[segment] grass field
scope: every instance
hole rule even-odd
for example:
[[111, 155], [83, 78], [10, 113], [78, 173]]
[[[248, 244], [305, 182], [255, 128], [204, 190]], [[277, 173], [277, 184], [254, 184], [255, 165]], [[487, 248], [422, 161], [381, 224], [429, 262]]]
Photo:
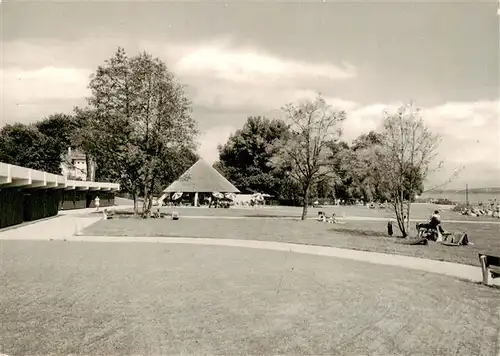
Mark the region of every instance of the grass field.
[[[257, 208], [245, 207], [247, 208], [235, 207], [228, 209], [216, 209], [188, 207], [178, 207], [180, 208], [164, 207], [160, 208], [162, 212], [171, 212], [175, 210], [180, 212], [184, 215], [197, 216], [230, 216], [247, 217], [264, 216], [301, 217], [301, 208], [284, 206], [266, 206]], [[308, 217], [316, 217], [319, 210], [330, 214], [334, 213], [338, 216], [347, 216], [372, 217], [388, 219], [393, 218], [393, 212], [389, 209], [371, 209], [361, 206], [327, 206], [320, 208], [314, 208], [310, 207], [308, 210]], [[412, 207], [410, 218], [420, 220], [427, 220], [434, 210], [439, 209], [442, 217], [445, 220], [482, 221], [493, 221], [500, 222], [500, 219], [484, 216], [479, 217], [463, 216], [456, 212], [449, 211], [450, 206], [442, 207], [432, 204], [420, 204], [414, 203]], [[120, 202], [131, 202], [121, 198]], [[133, 210], [131, 206], [128, 210], [131, 212]]]
[[126, 236], [157, 236], [180, 237], [224, 238], [272, 241], [319, 245], [405, 255], [475, 265], [479, 265], [477, 252], [485, 252], [496, 255], [500, 254], [500, 243], [499, 224], [445, 223], [445, 229], [452, 231], [462, 231], [467, 232], [474, 245], [452, 247], [434, 243], [427, 246], [400, 245], [401, 239], [386, 237], [386, 221], [346, 221], [342, 224], [325, 224], [310, 220], [305, 221], [278, 219], [261, 219], [257, 218], [239, 219], [222, 219], [183, 218], [182, 215], [235, 214], [231, 216], [260, 215], [291, 215], [285, 210], [260, 209], [256, 211], [240, 209], [180, 209], [181, 219], [177, 221], [166, 219], [151, 219], [121, 218], [100, 221], [84, 230], [83, 235]]
[[283, 354], [306, 355], [494, 355], [500, 322], [497, 310], [500, 291], [434, 274], [331, 258], [280, 252], [224, 247], [173, 245], [146, 243], [99, 243], [48, 241], [0, 241], [2, 267], [0, 275], [0, 353], [11, 355], [77, 355], [129, 355], [133, 354], [154, 355], [268, 355]]

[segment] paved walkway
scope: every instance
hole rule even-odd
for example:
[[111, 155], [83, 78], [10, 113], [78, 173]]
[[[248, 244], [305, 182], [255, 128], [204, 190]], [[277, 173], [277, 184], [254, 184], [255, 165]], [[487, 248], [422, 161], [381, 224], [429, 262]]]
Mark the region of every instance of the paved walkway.
[[63, 214], [53, 218], [35, 222], [31, 224], [9, 229], [0, 233], [0, 240], [5, 239], [11, 240], [12, 239], [27, 240], [37, 239], [35, 240], [63, 239], [79, 233], [86, 227], [102, 219], [101, 216], [92, 217], [80, 216], [74, 214], [68, 215]]
[[[171, 238], [165, 237], [121, 237], [99, 236], [81, 236], [81, 231], [86, 227], [100, 220], [102, 216], [90, 217], [82, 216], [75, 213], [60, 214], [60, 216], [17, 228], [11, 229], [0, 233], [0, 240], [47, 240], [52, 239], [56, 240], [104, 242], [145, 242], [226, 246], [251, 248], [302, 253], [348, 259], [378, 264], [395, 266], [445, 275], [477, 282], [482, 280], [481, 268], [473, 266], [405, 256], [327, 247], [276, 242], [233, 239], [198, 238], [180, 237]], [[499, 279], [491, 281], [496, 285], [500, 285]]]

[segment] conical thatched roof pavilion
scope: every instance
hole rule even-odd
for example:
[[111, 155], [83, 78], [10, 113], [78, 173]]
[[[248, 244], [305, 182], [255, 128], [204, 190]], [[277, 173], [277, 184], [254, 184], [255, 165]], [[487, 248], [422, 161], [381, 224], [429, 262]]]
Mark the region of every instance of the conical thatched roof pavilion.
[[166, 188], [163, 192], [166, 193], [182, 192], [189, 193], [205, 193], [217, 191], [223, 193], [239, 193], [240, 191], [215, 169], [207, 163], [201, 159], [200, 159], [175, 181]]

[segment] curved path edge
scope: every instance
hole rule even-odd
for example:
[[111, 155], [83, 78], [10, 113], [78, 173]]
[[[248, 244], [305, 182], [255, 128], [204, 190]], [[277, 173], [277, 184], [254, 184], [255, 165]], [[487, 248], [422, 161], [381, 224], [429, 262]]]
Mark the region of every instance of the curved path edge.
[[[53, 237], [52, 240], [62, 240], [80, 242], [137, 242], [204, 245], [234, 247], [260, 249], [300, 253], [354, 260], [358, 261], [423, 271], [431, 273], [435, 273], [476, 282], [482, 282], [482, 273], [479, 267], [455, 263], [427, 259], [407, 256], [355, 250], [332, 247], [280, 242], [234, 239], [203, 238], [183, 237], [152, 237], [130, 236], [88, 236], [76, 235], [68, 237]], [[490, 279], [490, 283], [496, 285], [500, 285], [499, 281]], [[42, 240], [39, 238], [32, 238], [26, 237], [21, 240]], [[3, 238], [2, 240], [12, 240]], [[14, 238], [16, 241], [20, 238]]]

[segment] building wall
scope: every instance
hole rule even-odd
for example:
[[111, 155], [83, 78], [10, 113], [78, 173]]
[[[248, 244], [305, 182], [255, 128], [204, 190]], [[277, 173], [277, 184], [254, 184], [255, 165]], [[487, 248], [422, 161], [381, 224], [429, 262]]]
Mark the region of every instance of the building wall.
[[89, 207], [91, 208], [95, 208], [95, 196], [99, 196], [100, 201], [99, 202], [100, 207], [106, 207], [113, 206], [115, 203], [115, 193], [111, 192], [94, 192], [91, 196], [91, 203]]
[[0, 228], [15, 225], [27, 221], [31, 221], [57, 215], [58, 211], [59, 202], [61, 198], [61, 190], [32, 189], [12, 188], [4, 188], [0, 190]]
[[70, 190], [66, 190], [62, 192], [62, 197], [59, 204], [59, 209], [61, 210], [82, 209], [87, 207], [86, 202], [85, 195], [85, 191]]
[[23, 195], [19, 189], [12, 189], [0, 189], [0, 228], [9, 226], [19, 224], [23, 222]]
[[59, 203], [61, 199], [61, 190], [41, 190], [27, 189], [23, 191], [24, 197], [23, 205], [24, 213], [24, 221], [31, 221], [57, 215], [58, 211]]
[[113, 206], [115, 202], [115, 194], [112, 192], [81, 191], [75, 190], [70, 190], [66, 191], [63, 191], [62, 198], [60, 202], [60, 210], [66, 210], [88, 208], [95, 208], [95, 197], [99, 195], [100, 203], [100, 207], [104, 207]]
[[0, 228], [16, 225], [28, 221], [32, 221], [57, 215], [59, 210], [90, 208], [95, 207], [94, 200], [97, 195], [100, 199], [100, 207], [114, 206], [114, 192], [68, 190], [50, 189], [0, 188]]

